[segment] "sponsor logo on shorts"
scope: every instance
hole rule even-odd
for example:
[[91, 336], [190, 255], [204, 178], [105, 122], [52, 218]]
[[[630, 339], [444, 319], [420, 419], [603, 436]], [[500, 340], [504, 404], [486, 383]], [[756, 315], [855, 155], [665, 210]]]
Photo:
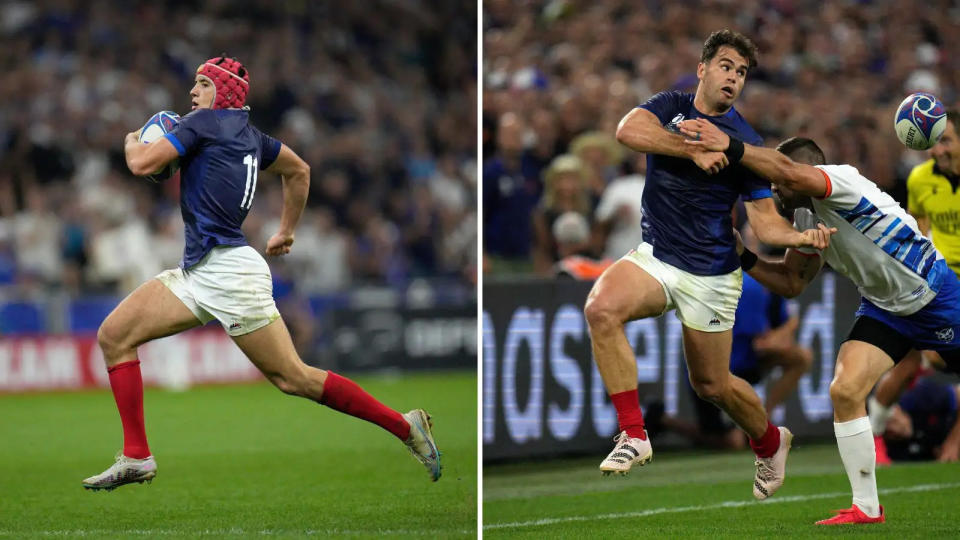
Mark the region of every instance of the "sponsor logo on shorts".
[[719, 325], [721, 324], [721, 322], [718, 314], [715, 314], [711, 320], [710, 319], [709, 324], [710, 326]]
[[925, 285], [921, 285], [915, 289], [911, 294], [915, 297], [919, 297], [921, 295], [925, 292]]
[[229, 330], [236, 330], [241, 328], [242, 326], [239, 322], [235, 321], [229, 326]]
[[934, 331], [937, 337], [941, 342], [949, 343], [953, 341], [955, 336], [953, 328], [949, 327]]

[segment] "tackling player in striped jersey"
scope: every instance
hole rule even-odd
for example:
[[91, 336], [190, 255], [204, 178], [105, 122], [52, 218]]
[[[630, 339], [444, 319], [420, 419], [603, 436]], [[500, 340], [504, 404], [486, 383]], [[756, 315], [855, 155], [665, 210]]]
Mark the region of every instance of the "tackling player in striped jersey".
[[798, 228], [827, 225], [836, 229], [830, 245], [819, 254], [789, 250], [781, 261], [759, 259], [740, 245], [744, 270], [770, 289], [785, 296], [796, 296], [814, 278], [824, 260], [836, 271], [848, 277], [858, 286], [862, 299], [853, 328], [839, 350], [835, 374], [829, 390], [834, 407], [834, 426], [839, 450], [853, 493], [853, 506], [817, 524], [874, 523], [885, 521], [883, 507], [879, 504], [875, 473], [875, 446], [865, 404], [866, 398], [878, 379], [913, 348], [938, 351], [949, 370], [960, 370], [960, 282], [930, 240], [921, 233], [916, 221], [890, 197], [850, 165], [828, 165], [820, 148], [811, 139], [793, 138], [781, 143], [776, 151], [741, 143], [700, 119], [681, 123], [681, 133], [701, 132], [702, 140], [686, 144], [727, 153], [731, 158], [773, 182], [785, 208], [808, 209], [797, 213]]

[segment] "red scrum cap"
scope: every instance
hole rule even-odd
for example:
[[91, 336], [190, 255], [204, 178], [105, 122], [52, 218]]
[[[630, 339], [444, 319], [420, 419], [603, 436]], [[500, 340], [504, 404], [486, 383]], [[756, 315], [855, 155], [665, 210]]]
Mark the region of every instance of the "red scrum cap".
[[206, 61], [198, 67], [196, 73], [209, 78], [215, 87], [215, 97], [212, 109], [235, 108], [241, 108], [249, 91], [249, 77], [246, 69], [240, 62], [224, 55]]

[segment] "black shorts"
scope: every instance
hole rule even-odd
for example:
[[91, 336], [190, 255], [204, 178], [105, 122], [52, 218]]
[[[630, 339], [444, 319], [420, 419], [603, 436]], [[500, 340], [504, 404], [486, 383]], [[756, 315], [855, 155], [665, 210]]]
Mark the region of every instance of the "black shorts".
[[[896, 363], [902, 360], [911, 349], [921, 348], [910, 339], [892, 327], [877, 319], [864, 315], [859, 315], [855, 321], [845, 341], [853, 340], [860, 341], [873, 345], [886, 353]], [[960, 374], [960, 348], [954, 349], [937, 351], [946, 363], [946, 371]]]

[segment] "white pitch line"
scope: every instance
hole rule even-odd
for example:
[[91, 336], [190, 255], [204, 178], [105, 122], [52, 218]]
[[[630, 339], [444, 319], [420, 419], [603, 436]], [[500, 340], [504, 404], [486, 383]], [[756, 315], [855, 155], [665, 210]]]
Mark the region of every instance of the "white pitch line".
[[[520, 528], [574, 522], [630, 518], [636, 518], [669, 513], [676, 513], [738, 507], [757, 504], [773, 504], [795, 502], [844, 496], [849, 496], [851, 492], [835, 492], [829, 493], [787, 496], [766, 500], [761, 502], [749, 500], [726, 501], [709, 505], [686, 506], [680, 507], [665, 507], [633, 512], [614, 513], [585, 516], [572, 516], [557, 518], [546, 518], [532, 521], [505, 523], [496, 523], [484, 525], [483, 530], [492, 530], [508, 528]], [[960, 483], [948, 483], [944, 484], [926, 484], [907, 487], [879, 489], [879, 494], [888, 494], [908, 492], [932, 491], [960, 487]]]
[[254, 535], [265, 536], [288, 535], [305, 536], [366, 535], [383, 536], [387, 535], [408, 537], [415, 536], [447, 536], [452, 533], [467, 535], [476, 534], [476, 530], [470, 530], [450, 531], [446, 530], [378, 529], [338, 529], [276, 530], [272, 529], [254, 530], [247, 530], [240, 528], [226, 529], [185, 530], [179, 529], [116, 529], [89, 529], [25, 531], [16, 531], [0, 530], [0, 537], [10, 536], [19, 537], [25, 534], [60, 537], [85, 537], [89, 536], [100, 538], [105, 536], [124, 535], [153, 537], [160, 536], [214, 536], [218, 537], [235, 536], [249, 536]]

